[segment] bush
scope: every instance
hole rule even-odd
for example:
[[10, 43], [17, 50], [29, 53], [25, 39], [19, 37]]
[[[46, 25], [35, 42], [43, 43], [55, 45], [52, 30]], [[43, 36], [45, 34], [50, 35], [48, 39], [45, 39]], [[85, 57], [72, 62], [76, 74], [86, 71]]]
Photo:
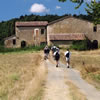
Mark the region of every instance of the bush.
[[0, 46], [0, 53], [15, 52], [26, 51], [39, 51], [44, 49], [45, 45], [42, 45], [38, 46], [32, 46], [21, 48], [5, 48], [4, 46]]
[[91, 48], [91, 42], [88, 40], [85, 40], [81, 41], [73, 41], [72, 46], [71, 44], [70, 49], [78, 50], [81, 51], [86, 50], [90, 50]]

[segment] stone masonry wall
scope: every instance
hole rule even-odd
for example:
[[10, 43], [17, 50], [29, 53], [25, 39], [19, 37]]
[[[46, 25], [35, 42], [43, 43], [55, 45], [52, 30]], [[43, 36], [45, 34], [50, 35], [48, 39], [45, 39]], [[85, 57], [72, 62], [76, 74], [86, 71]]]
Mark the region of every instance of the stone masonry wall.
[[[25, 41], [27, 46], [30, 45], [35, 45], [36, 41], [37, 42], [40, 44], [42, 42], [46, 42], [46, 31], [45, 27], [16, 27], [16, 35], [17, 41], [16, 39], [17, 44], [16, 47], [20, 47], [21, 45], [21, 41]], [[34, 30], [37, 29], [39, 30], [39, 37], [36, 38], [34, 34]], [[41, 34], [41, 29], [45, 29], [45, 34]]]
[[93, 32], [93, 24], [90, 22], [83, 20], [72, 17], [68, 18], [66, 18], [60, 21], [58, 21], [54, 23], [49, 24], [47, 28], [48, 33], [47, 40], [49, 45], [50, 43], [49, 38], [49, 34], [53, 34], [66, 33], [74, 33], [72, 34], [77, 33], [83, 33], [91, 40], [98, 40], [99, 44], [100, 42], [100, 25], [97, 26], [97, 32]]

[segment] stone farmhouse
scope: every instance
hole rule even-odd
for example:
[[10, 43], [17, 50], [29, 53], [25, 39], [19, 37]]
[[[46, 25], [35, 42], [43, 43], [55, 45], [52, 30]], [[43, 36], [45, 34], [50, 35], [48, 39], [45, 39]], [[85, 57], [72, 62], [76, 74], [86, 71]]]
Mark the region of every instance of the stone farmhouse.
[[72, 17], [73, 16], [66, 16], [68, 17], [64, 17], [49, 23], [46, 21], [41, 21], [25, 22], [16, 22], [15, 24], [15, 28], [16, 32], [15, 36], [12, 36], [5, 39], [5, 47], [12, 48], [23, 47], [31, 45], [40, 45], [46, 43], [49, 45], [53, 44], [60, 45], [69, 45], [71, 44], [73, 40], [84, 40], [86, 37], [92, 41], [95, 41], [100, 44], [100, 25], [94, 26], [93, 23], [92, 23], [88, 21]]
[[46, 21], [35, 21], [31, 22], [16, 22], [15, 24], [15, 28], [16, 32], [15, 36], [12, 36], [5, 39], [5, 47], [10, 48], [15, 48], [28, 46], [33, 45], [41, 45], [42, 43], [46, 43], [47, 37], [46, 38], [47, 34], [47, 28], [48, 22]]

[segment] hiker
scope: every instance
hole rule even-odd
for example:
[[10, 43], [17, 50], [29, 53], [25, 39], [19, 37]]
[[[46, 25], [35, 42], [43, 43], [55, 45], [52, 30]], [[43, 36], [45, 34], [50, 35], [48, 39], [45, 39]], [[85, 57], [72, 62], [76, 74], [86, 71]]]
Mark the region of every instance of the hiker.
[[65, 56], [67, 64], [67, 68], [71, 67], [69, 66], [70, 62], [70, 52], [68, 48], [66, 52], [65, 51]]
[[57, 47], [56, 46], [52, 46], [51, 48], [52, 52], [52, 56], [56, 50]]
[[50, 50], [48, 46], [47, 45], [44, 49], [44, 60], [48, 59], [49, 54]]
[[60, 51], [58, 47], [56, 47], [56, 51], [60, 52], [58, 51]]
[[55, 51], [54, 53], [54, 57], [56, 61], [56, 67], [58, 67], [59, 63], [60, 55], [59, 51]]

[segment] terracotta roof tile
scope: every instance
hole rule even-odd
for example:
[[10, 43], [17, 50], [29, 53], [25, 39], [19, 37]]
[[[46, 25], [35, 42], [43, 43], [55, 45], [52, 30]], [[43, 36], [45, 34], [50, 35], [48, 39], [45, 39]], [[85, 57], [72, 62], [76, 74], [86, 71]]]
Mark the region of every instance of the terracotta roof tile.
[[82, 33], [66, 33], [62, 34], [53, 34], [49, 35], [50, 40], [84, 40], [85, 39], [85, 35]]
[[29, 21], [27, 22], [16, 22], [15, 26], [16, 25], [17, 27], [21, 27], [20, 26], [22, 27], [29, 26], [47, 26], [48, 24], [48, 22], [46, 21]]

